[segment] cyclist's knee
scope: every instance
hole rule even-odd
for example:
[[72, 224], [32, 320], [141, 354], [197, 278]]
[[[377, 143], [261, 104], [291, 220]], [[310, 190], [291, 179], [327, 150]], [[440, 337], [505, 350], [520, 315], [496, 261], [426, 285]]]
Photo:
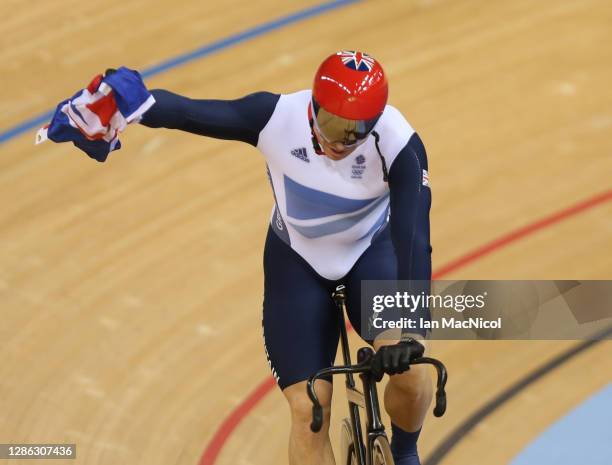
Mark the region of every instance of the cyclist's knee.
[[405, 401], [415, 401], [431, 396], [432, 388], [432, 384], [431, 376], [427, 367], [423, 365], [414, 365], [406, 372], [396, 375], [390, 376], [389, 385], [389, 389], [391, 389]]
[[[291, 413], [292, 423], [293, 427], [302, 430], [310, 431], [310, 425], [312, 421], [312, 403], [308, 396], [306, 388], [306, 381], [289, 386], [282, 391], [288, 401]], [[326, 432], [329, 427], [329, 422], [331, 406], [332, 390], [332, 384], [326, 381], [317, 381], [315, 384], [315, 389], [320, 403], [323, 408], [323, 425], [322, 432]]]
[[411, 366], [410, 370], [401, 374], [391, 376], [384, 393], [384, 406], [385, 410], [397, 425], [407, 431], [414, 431], [421, 427], [428, 408], [431, 403], [433, 395], [433, 388], [430, 374], [425, 366], [419, 365]]

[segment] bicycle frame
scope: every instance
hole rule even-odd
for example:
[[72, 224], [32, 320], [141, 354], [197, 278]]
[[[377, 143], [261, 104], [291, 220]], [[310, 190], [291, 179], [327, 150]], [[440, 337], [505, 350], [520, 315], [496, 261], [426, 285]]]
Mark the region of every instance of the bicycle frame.
[[[385, 430], [380, 417], [380, 409], [376, 384], [371, 375], [370, 361], [375, 352], [369, 347], [364, 347], [358, 350], [358, 365], [352, 365], [345, 321], [345, 287], [341, 285], [337, 287], [333, 295], [334, 300], [338, 309], [338, 322], [340, 330], [340, 341], [343, 360], [344, 365], [331, 367], [321, 370], [309, 378], [307, 386], [308, 394], [313, 404], [313, 420], [311, 426], [313, 432], [320, 431], [323, 420], [322, 408], [319, 402], [314, 389], [314, 382], [322, 376], [342, 374], [346, 375], [345, 383], [349, 409], [353, 439], [353, 444], [358, 465], [371, 465], [373, 461], [373, 444], [376, 438], [382, 436], [386, 438]], [[413, 361], [412, 364], [431, 364], [435, 366], [438, 377], [434, 415], [438, 417], [443, 415], [446, 409], [446, 397], [444, 389], [447, 377], [446, 370], [443, 364], [436, 359], [422, 357]], [[366, 413], [366, 431], [367, 447], [364, 439], [361, 423], [359, 407], [364, 409]], [[356, 388], [354, 375], [359, 374], [363, 387], [363, 393]], [[352, 454], [348, 453], [349, 461]], [[351, 465], [350, 462], [342, 465]]]
[[[363, 392], [359, 392], [356, 388], [353, 373], [347, 372], [345, 383], [354, 441], [355, 453], [359, 465], [372, 464], [372, 443], [375, 437], [386, 434], [380, 416], [377, 388], [369, 373], [359, 373], [363, 388]], [[345, 320], [345, 305], [343, 288], [340, 292], [334, 293], [334, 299], [338, 308], [341, 345], [344, 365], [351, 365], [351, 359]], [[371, 348], [364, 347], [359, 350], [357, 357], [359, 365], [368, 363], [374, 352]], [[360, 407], [366, 411], [367, 450], [365, 446], [363, 435], [361, 430]]]

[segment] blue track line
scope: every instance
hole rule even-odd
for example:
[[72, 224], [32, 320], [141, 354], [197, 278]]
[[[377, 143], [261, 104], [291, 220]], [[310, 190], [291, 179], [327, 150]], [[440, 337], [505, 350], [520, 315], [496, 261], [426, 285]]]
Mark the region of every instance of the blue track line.
[[[317, 5], [262, 24], [203, 46], [160, 63], [144, 70], [141, 73], [144, 78], [148, 78], [204, 57], [286, 26], [324, 13], [328, 11], [361, 1], [362, 0], [336, 0]], [[0, 132], [0, 145], [24, 133], [47, 123], [55, 111], [51, 110]]]

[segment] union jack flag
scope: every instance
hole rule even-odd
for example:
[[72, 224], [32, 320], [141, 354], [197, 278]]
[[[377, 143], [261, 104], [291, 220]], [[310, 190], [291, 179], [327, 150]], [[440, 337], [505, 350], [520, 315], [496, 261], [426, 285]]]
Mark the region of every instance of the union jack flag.
[[365, 53], [352, 51], [341, 51], [336, 54], [341, 58], [344, 65], [352, 69], [360, 71], [371, 71], [375, 63], [375, 59]]
[[50, 139], [57, 143], [70, 141], [97, 161], [104, 162], [111, 152], [120, 148], [119, 133], [123, 132], [130, 123], [139, 121], [143, 114], [155, 103], [155, 99], [146, 88], [139, 72], [121, 67], [113, 73], [96, 76], [87, 87], [76, 93], [72, 98], [65, 100], [58, 105], [50, 123], [38, 130], [36, 137], [36, 145]]

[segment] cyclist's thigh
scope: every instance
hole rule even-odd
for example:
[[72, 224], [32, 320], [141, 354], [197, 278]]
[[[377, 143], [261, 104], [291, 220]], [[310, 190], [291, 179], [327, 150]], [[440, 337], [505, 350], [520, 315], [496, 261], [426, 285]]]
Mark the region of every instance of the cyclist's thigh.
[[361, 299], [361, 280], [397, 280], [397, 259], [390, 235], [390, 227], [387, 225], [384, 230], [380, 232], [352, 268], [343, 281], [346, 285], [348, 316], [352, 325], [365, 341], [372, 342], [369, 338], [365, 336], [362, 330]]
[[331, 296], [333, 283], [322, 278], [301, 257], [279, 238], [273, 231], [269, 229], [264, 252], [264, 281], [263, 326], [265, 350], [273, 373], [281, 389], [304, 380], [319, 370], [332, 365], [335, 357], [339, 334], [335, 309]]

